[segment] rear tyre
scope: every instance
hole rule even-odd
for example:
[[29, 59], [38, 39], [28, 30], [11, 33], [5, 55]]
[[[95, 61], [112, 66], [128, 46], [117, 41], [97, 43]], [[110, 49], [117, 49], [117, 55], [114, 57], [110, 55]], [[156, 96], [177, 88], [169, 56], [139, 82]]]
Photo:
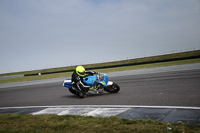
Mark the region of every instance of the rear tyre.
[[69, 90], [71, 93], [76, 95], [76, 90], [75, 90], [71, 88], [69, 88]]
[[105, 87], [104, 90], [111, 93], [115, 93], [119, 92], [120, 88], [118, 84], [114, 83], [112, 85], [108, 86]]

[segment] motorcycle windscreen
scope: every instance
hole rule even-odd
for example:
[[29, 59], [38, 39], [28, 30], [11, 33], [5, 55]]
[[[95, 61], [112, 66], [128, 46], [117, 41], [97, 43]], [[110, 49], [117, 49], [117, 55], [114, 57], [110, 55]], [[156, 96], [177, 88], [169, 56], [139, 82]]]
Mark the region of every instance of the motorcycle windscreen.
[[103, 80], [106, 84], [106, 86], [108, 82], [108, 78], [107, 74], [104, 73], [104, 80]]
[[107, 86], [108, 81], [108, 77], [107, 74], [103, 73], [104, 75], [104, 79], [101, 81], [97, 81], [97, 83], [101, 83], [101, 86], [98, 88], [101, 89]]

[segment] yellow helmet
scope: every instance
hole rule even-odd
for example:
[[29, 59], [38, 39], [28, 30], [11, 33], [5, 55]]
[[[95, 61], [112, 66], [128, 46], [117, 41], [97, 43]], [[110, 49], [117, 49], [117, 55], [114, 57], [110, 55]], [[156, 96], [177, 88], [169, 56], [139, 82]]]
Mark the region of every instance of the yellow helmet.
[[80, 76], [82, 77], [85, 76], [85, 68], [82, 66], [77, 66], [76, 69], [76, 73]]

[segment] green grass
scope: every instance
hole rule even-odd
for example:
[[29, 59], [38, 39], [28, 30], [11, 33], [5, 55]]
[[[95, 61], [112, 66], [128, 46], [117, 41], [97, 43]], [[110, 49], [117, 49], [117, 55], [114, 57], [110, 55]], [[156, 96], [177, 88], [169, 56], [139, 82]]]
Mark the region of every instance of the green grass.
[[[128, 70], [142, 69], [146, 68], [150, 68], [166, 66], [178, 65], [185, 64], [198, 63], [200, 62], [200, 58], [196, 59], [192, 59], [176, 61], [164, 62], [160, 63], [156, 63], [140, 65], [136, 65], [121, 67], [110, 68], [102, 69], [97, 69], [93, 71], [105, 72], [103, 73], [112, 72]], [[50, 74], [38, 76], [31, 76], [15, 78], [5, 79], [0, 79], [0, 84], [7, 83], [15, 82], [30, 81], [35, 80], [48, 79], [53, 78], [66, 77], [71, 76], [72, 72], [66, 72], [62, 73]]]
[[[195, 50], [197, 51], [193, 51], [178, 53], [163, 55], [148, 57], [133, 59], [118, 61], [102, 63], [92, 64], [84, 65], [85, 68], [99, 67], [103, 67], [115, 65], [119, 65], [137, 63], [153, 61], [156, 61], [168, 59], [172, 59], [188, 57], [194, 57], [200, 56], [200, 50]], [[110, 72], [139, 69], [148, 68], [167, 66], [174, 65], [189, 64], [194, 63], [198, 63], [200, 62], [200, 58], [195, 58], [197, 59], [191, 59], [175, 61], [166, 62], [158, 63], [147, 64], [141, 65], [136, 65], [120, 67], [109, 68], [101, 69], [94, 70], [94, 71], [105, 72], [105, 73]], [[63, 73], [49, 74], [38, 76], [28, 76], [17, 78], [4, 79], [0, 79], [0, 84], [6, 83], [17, 82], [26, 81], [37, 80], [53, 78], [64, 77], [71, 76], [72, 72], [65, 72]], [[14, 73], [0, 74], [0, 76], [18, 75], [21, 74], [32, 74], [49, 72], [62, 71], [71, 70], [75, 69], [76, 66], [70, 66], [68, 67], [63, 67], [57, 68], [47, 69], [32, 71], [18, 72]]]
[[124, 119], [115, 117], [104, 118], [100, 117], [80, 116], [73, 116], [67, 115], [63, 116], [51, 115], [41, 115], [37, 116], [26, 114], [0, 114], [0, 132], [7, 132], [5, 133], [14, 132], [21, 132], [19, 133], [28, 132], [59, 132], [88, 133], [99, 132], [108, 133], [112, 132], [119, 133], [126, 133], [135, 132], [139, 133], [148, 132], [148, 133], [177, 132], [183, 133], [184, 132], [200, 132], [200, 126], [196, 125], [187, 124], [181, 123], [174, 123], [170, 124], [170, 123], [159, 122], [151, 120], [137, 120], [133, 121], [128, 119]]
[[[115, 65], [120, 65], [124, 64], [137, 63], [153, 61], [156, 61], [170, 59], [174, 59], [188, 57], [200, 56], [200, 50], [194, 50], [196, 51], [191, 51], [178, 53], [162, 55], [148, 57], [132, 59], [117, 61], [101, 63], [91, 64], [83, 65], [87, 68], [96, 67], [103, 67]], [[76, 66], [69, 66], [67, 67], [63, 67], [47, 69], [38, 70], [32, 71], [16, 72], [12, 73], [0, 74], [0, 76], [18, 75], [21, 74], [32, 74], [41, 73], [50, 72], [63, 71], [75, 69]]]

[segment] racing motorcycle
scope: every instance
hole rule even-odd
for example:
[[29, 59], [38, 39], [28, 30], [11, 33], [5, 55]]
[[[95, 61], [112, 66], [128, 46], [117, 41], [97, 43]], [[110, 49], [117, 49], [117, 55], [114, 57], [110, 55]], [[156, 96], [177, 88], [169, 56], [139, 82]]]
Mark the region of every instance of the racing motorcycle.
[[[91, 87], [86, 94], [88, 93], [93, 94], [101, 94], [105, 92], [105, 91], [111, 93], [117, 93], [120, 89], [119, 85], [113, 82], [108, 80], [108, 77], [106, 73], [102, 73], [98, 72], [98, 73], [92, 76], [87, 76], [83, 78], [83, 83], [88, 86], [92, 86]], [[65, 80], [64, 81], [63, 86], [68, 88], [71, 93], [76, 95], [77, 94], [76, 89], [72, 86], [71, 81], [71, 79], [67, 79]], [[100, 86], [96, 86], [97, 84], [101, 84]]]

